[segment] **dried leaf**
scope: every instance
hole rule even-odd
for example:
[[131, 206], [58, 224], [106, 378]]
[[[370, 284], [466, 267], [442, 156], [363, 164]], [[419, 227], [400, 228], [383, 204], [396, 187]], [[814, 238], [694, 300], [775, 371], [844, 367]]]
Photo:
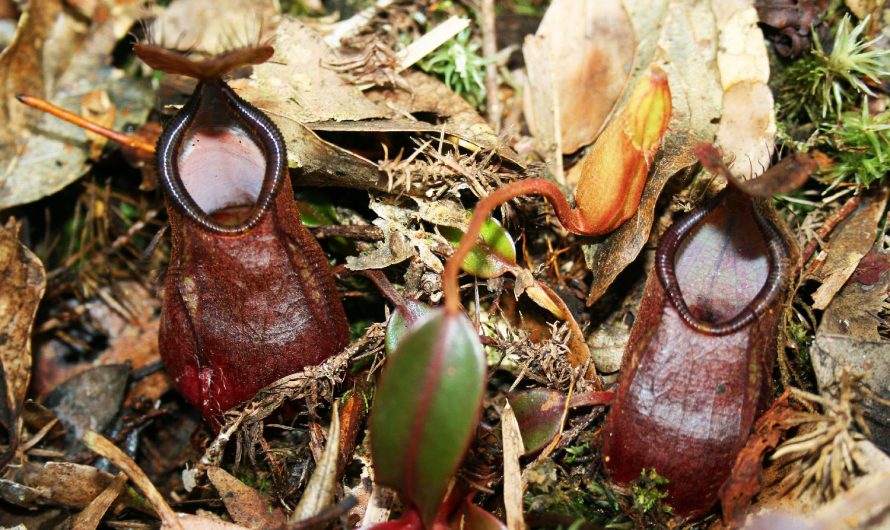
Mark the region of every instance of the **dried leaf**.
[[183, 526], [176, 515], [146, 475], [130, 457], [101, 435], [90, 430], [84, 435], [83, 442], [88, 448], [106, 458], [125, 473], [134, 484], [146, 497], [159, 516], [162, 522], [162, 529], [173, 530], [183, 530]]
[[89, 431], [96, 429], [105, 429], [116, 416], [120, 409], [130, 372], [130, 368], [125, 365], [102, 365], [73, 376], [51, 393], [46, 400], [46, 405], [54, 411], [66, 429], [66, 434], [73, 450], [81, 449], [76, 441], [81, 439]]
[[338, 407], [335, 401], [332, 413], [332, 418], [328, 433], [326, 444], [320, 460], [316, 462], [316, 468], [305, 489], [301, 499], [291, 516], [291, 521], [299, 521], [317, 516], [333, 504], [337, 483], [338, 455], [340, 443], [340, 427]]
[[280, 527], [287, 521], [280, 508], [270, 509], [269, 501], [262, 495], [254, 489], [246, 485], [224, 470], [218, 467], [207, 467], [207, 477], [219, 493], [228, 513], [234, 522], [245, 527], [255, 529]]
[[19, 242], [20, 225], [11, 217], [5, 226], [0, 227], [0, 275], [3, 279], [3, 288], [0, 292], [0, 360], [2, 364], [3, 402], [2, 419], [9, 433], [10, 446], [3, 458], [4, 462], [14, 455], [21, 427], [21, 416], [23, 403], [31, 375], [31, 330], [38, 304], [44, 293], [46, 281], [44, 269], [38, 258], [26, 247]]
[[[59, 505], [76, 509], [84, 509], [111, 483], [114, 477], [108, 473], [89, 466], [64, 462], [49, 462], [45, 464], [25, 464], [21, 486], [40, 493], [37, 497], [27, 500], [21, 498], [17, 501], [10, 501], [17, 505], [29, 508], [45, 505]], [[128, 489], [120, 497], [119, 502], [128, 507], [150, 515], [154, 514], [152, 508], [134, 492]], [[4, 486], [2, 495], [9, 500], [8, 491]]]
[[507, 527], [511, 530], [523, 530], [525, 526], [523, 514], [523, 504], [524, 488], [519, 460], [520, 456], [526, 452], [523, 446], [523, 440], [517, 420], [508, 401], [504, 408], [501, 419], [502, 427], [504, 470], [504, 499]]
[[[625, 88], [634, 59], [635, 37], [628, 14], [621, 0], [601, 0], [595, 3], [558, 0], [551, 3], [535, 35], [527, 38], [523, 49], [529, 74], [528, 79], [531, 98], [527, 98], [525, 112], [533, 135], [539, 139], [545, 139], [542, 147], [548, 144], [547, 139], [559, 134], [562, 154], [572, 153], [593, 142]], [[540, 91], [553, 91], [546, 95], [536, 94]], [[547, 101], [553, 101], [550, 105], [540, 105]], [[548, 123], [555, 131], [547, 131]]]
[[[80, 107], [80, 95], [93, 90], [106, 89], [118, 111], [115, 126], [121, 128], [128, 122], [143, 120], [152, 106], [153, 97], [147, 89], [148, 83], [119, 78], [110, 64], [110, 53], [133, 24], [141, 7], [135, 4], [123, 6], [112, 19], [92, 23], [72, 10], [60, 9], [61, 3], [57, 0], [29, 3], [27, 14], [22, 17], [15, 42], [4, 50], [0, 58], [0, 78], [7, 81], [0, 90], [0, 209], [34, 201], [59, 190], [80, 177], [87, 159], [86, 136], [82, 130], [58, 119], [27, 108], [13, 98], [19, 93], [41, 96], [68, 110], [77, 111]], [[44, 87], [43, 79], [52, 81]]]
[[830, 303], [836, 294], [844, 285], [852, 275], [858, 266], [860, 261], [865, 255], [854, 252], [848, 254], [844, 257], [845, 263], [828, 275], [820, 286], [813, 295], [813, 308], [821, 310], [825, 309]]
[[[232, 86], [239, 95], [267, 114], [276, 122], [282, 117], [302, 123], [332, 120], [339, 121], [389, 117], [391, 112], [373, 103], [357, 88], [342, 78], [333, 70], [324, 66], [336, 58], [317, 32], [295, 19], [285, 16], [278, 25], [274, 43], [275, 55], [270, 61], [254, 67], [252, 78], [233, 82]], [[288, 152], [292, 147], [288, 141]]]

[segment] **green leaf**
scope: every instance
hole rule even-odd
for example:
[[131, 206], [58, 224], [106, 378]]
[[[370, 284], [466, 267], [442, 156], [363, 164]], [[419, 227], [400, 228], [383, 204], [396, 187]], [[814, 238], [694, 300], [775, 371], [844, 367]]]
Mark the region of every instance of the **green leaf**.
[[376, 479], [379, 483], [397, 490], [403, 502], [417, 508], [425, 525], [430, 528], [452, 476], [456, 471], [473, 436], [478, 422], [485, 385], [485, 358], [477, 333], [464, 314], [452, 315], [438, 309], [407, 334], [389, 359], [379, 381], [370, 419], [370, 442]]
[[543, 448], [558, 434], [562, 424], [566, 403], [566, 396], [559, 392], [546, 389], [534, 389], [513, 394], [509, 397], [509, 401], [514, 411], [523, 441], [526, 454], [537, 452]]
[[[481, 278], [492, 278], [497, 277], [514, 268], [516, 261], [515, 243], [507, 231], [494, 219], [487, 219], [480, 232], [483, 243], [477, 244], [468, 254], [461, 266], [464, 271]], [[458, 229], [450, 227], [439, 227], [440, 232], [453, 246], [457, 247], [464, 233]]]
[[433, 308], [421, 302], [414, 299], [407, 299], [404, 305], [397, 307], [390, 318], [386, 331], [385, 340], [385, 351], [389, 355], [393, 353], [404, 336], [420, 321], [426, 316], [434, 312]]
[[338, 223], [333, 205], [329, 197], [324, 193], [317, 190], [302, 190], [296, 193], [296, 201], [301, 220], [305, 226], [310, 228], [327, 225], [333, 225]]

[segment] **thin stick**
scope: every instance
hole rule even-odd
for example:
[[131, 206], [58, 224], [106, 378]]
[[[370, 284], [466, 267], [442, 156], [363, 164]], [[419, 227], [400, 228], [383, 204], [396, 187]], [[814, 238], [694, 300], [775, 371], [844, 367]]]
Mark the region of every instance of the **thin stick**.
[[150, 154], [155, 154], [155, 146], [137, 137], [118, 132], [100, 125], [82, 116], [59, 107], [43, 99], [33, 96], [20, 94], [15, 97], [24, 104], [48, 113], [77, 126], [110, 139], [122, 145]]
[[817, 232], [817, 237], [808, 242], [803, 253], [801, 263], [805, 265], [812, 257], [819, 245], [819, 241], [823, 239], [841, 222], [851, 215], [859, 206], [861, 202], [861, 195], [857, 194], [852, 197], [833, 215], [823, 223], [822, 227]]
[[144, 473], [133, 460], [106, 438], [96, 432], [90, 431], [84, 435], [83, 442], [88, 448], [104, 457], [126, 474], [143, 493], [160, 517], [164, 528], [179, 530], [184, 530], [176, 514]]
[[476, 207], [468, 228], [457, 249], [446, 263], [442, 279], [446, 311], [456, 315], [460, 310], [458, 275], [461, 263], [476, 244], [481, 229], [485, 221], [496, 207], [516, 197], [526, 195], [541, 195], [553, 205], [556, 216], [564, 227], [571, 232], [582, 235], [590, 233], [579, 211], [572, 209], [562, 191], [554, 183], [541, 179], [529, 179], [511, 183], [480, 200]]

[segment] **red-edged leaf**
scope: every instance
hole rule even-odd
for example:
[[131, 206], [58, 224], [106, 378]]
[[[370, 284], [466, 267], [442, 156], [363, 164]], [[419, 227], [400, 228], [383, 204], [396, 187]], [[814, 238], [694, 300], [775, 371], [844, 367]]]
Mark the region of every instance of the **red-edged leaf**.
[[566, 405], [566, 396], [559, 392], [547, 389], [534, 389], [510, 395], [509, 401], [514, 411], [522, 437], [526, 454], [537, 452], [544, 447], [559, 433]]
[[391, 317], [386, 329], [385, 342], [385, 349], [387, 354], [393, 354], [402, 338], [420, 321], [426, 316], [433, 312], [433, 308], [419, 301], [412, 299], [407, 299], [403, 305], [396, 308]]
[[417, 508], [425, 525], [430, 527], [449, 484], [471, 440], [479, 417], [485, 382], [485, 357], [477, 334], [466, 316], [437, 311], [406, 335], [389, 359], [379, 382], [370, 419], [370, 439], [375, 475], [378, 482], [395, 489], [403, 501]]

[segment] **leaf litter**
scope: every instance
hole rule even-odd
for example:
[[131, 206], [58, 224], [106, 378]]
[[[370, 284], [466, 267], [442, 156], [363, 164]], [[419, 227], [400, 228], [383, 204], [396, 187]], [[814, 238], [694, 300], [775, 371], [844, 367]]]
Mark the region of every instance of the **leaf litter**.
[[[506, 260], [480, 244], [481, 260], [495, 260], [506, 274], [462, 278], [464, 305], [484, 344], [489, 370], [481, 422], [472, 437], [470, 455], [448, 487], [451, 496], [474, 490], [453, 503], [453, 515], [470, 528], [547, 528], [574, 523], [647, 528], [670, 518], [660, 511], [657, 477], [627, 490], [610, 484], [598, 463], [603, 409], [568, 406], [572, 396], [589, 395], [614, 381], [656, 243], [675, 214], [690, 209], [728, 182], [781, 199], [775, 203], [805, 251], [797, 293], [787, 309], [779, 387], [795, 382], [787, 415], [751, 461], [767, 453], [767, 493], [751, 493], [738, 506], [741, 524], [752, 496], [756, 512], [777, 498], [804, 503], [812, 521], [838, 519], [841, 501], [886, 518], [887, 505], [867, 494], [887, 467], [887, 301], [886, 193], [842, 185], [834, 191], [813, 175], [832, 170], [834, 152], [789, 153], [801, 147], [771, 92], [787, 67], [786, 47], [764, 44], [764, 37], [794, 30], [793, 55], [812, 53], [810, 34], [748, 0], [628, 0], [602, 3], [509, 2], [495, 11], [496, 22], [530, 15], [538, 31], [479, 56], [481, 38], [493, 31], [470, 3], [381, 2], [364, 10], [323, 14], [307, 2], [232, 4], [224, 17], [208, 16], [203, 1], [175, 0], [138, 25], [142, 11], [112, 1], [80, 6], [83, 18], [49, 0], [29, 3], [18, 19], [19, 29], [2, 53], [0, 208], [5, 210], [0, 254], [8, 256], [0, 307], [5, 404], [2, 417], [11, 465], [0, 480], [0, 521], [14, 525], [23, 509], [51, 512], [61, 506], [71, 528], [117, 527], [161, 521], [164, 528], [353, 527], [361, 522], [410, 521], [411, 508], [372, 485], [374, 470], [365, 428], [380, 368], [385, 365], [383, 319], [394, 310], [362, 278], [344, 275], [341, 283], [353, 328], [353, 342], [342, 354], [277, 382], [228, 414], [218, 432], [205, 426], [171, 389], [157, 358], [157, 290], [167, 257], [162, 200], [122, 159], [114, 146], [15, 102], [17, 93], [39, 95], [117, 129], [157, 121], [169, 110], [155, 101], [175, 101], [192, 88], [172, 76], [154, 77], [131, 61], [127, 30], [168, 46], [208, 54], [261, 41], [275, 45], [274, 59], [237, 75], [231, 84], [239, 95], [269, 115], [282, 131], [297, 186], [317, 186], [336, 214], [318, 228], [331, 260], [345, 269], [383, 272], [401, 296], [435, 305], [442, 300], [441, 273], [454, 248], [447, 229], [464, 231], [475, 200], [527, 176], [544, 176], [569, 190], [584, 178], [594, 142], [653, 63], [668, 73], [674, 111], [662, 149], [655, 155], [636, 213], [612, 233], [596, 238], [571, 237], [553, 219], [552, 211], [537, 198], [516, 199], [498, 211], [505, 232], [513, 237], [513, 256]], [[560, 433], [540, 456], [522, 456], [522, 433], [503, 398], [516, 391], [542, 391], [561, 397]], [[887, 93], [866, 80], [867, 100], [847, 96], [844, 109], [880, 117]], [[700, 171], [694, 151], [702, 140], [717, 145], [722, 170], [715, 179]], [[837, 28], [842, 15], [801, 2], [822, 28]], [[862, 1], [846, 6], [860, 20], [883, 15]], [[487, 123], [484, 101], [503, 107], [502, 123]], [[494, 85], [454, 81], [496, 71]], [[842, 134], [846, 125], [812, 124], [813, 130]], [[166, 443], [181, 450], [174, 458], [161, 449]]]

